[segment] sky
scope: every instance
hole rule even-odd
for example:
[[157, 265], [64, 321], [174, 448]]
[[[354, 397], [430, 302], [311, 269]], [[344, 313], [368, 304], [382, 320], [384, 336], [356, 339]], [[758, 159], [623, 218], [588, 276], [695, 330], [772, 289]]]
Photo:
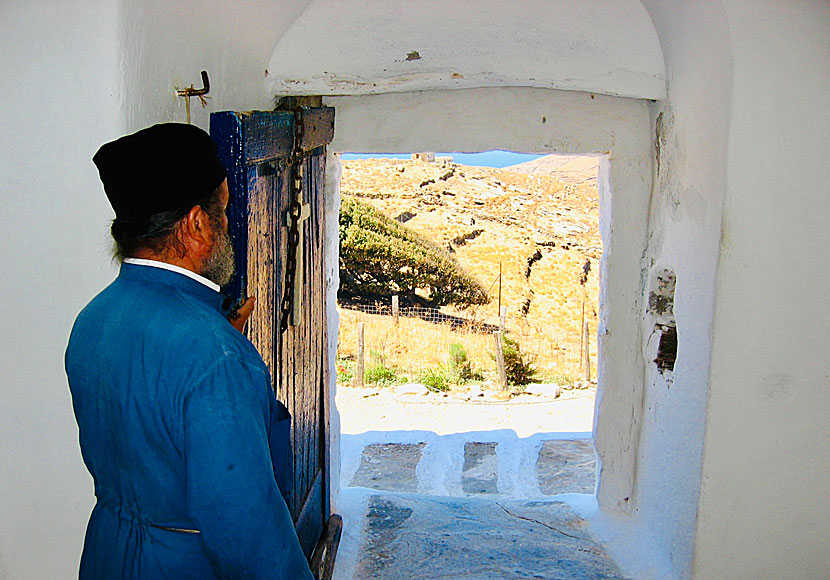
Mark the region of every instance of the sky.
[[[464, 165], [500, 168], [533, 160], [545, 156], [536, 154], [527, 154], [498, 150], [476, 153], [457, 153], [438, 152], [435, 156], [449, 156], [453, 158], [453, 162]], [[412, 154], [388, 154], [384, 153], [364, 154], [344, 153], [341, 158], [345, 160], [377, 158], [410, 159]]]

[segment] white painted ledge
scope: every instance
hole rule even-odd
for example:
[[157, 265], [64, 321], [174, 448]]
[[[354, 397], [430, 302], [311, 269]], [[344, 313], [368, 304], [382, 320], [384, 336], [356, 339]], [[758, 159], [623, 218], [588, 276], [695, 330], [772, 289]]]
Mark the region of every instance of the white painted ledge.
[[269, 64], [266, 86], [273, 95], [360, 95], [398, 92], [512, 86], [570, 90], [646, 99], [662, 99], [667, 94], [662, 49], [651, 19], [638, 0], [526, 0], [522, 2], [495, 0], [447, 2], [439, 0], [412, 0], [408, 2], [347, 0], [314, 0], [277, 43]]

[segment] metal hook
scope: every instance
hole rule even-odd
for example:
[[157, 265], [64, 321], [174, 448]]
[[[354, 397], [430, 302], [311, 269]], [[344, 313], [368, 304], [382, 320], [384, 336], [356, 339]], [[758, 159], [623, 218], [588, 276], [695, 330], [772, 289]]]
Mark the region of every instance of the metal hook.
[[191, 86], [187, 88], [177, 90], [177, 95], [186, 98], [187, 119], [187, 123], [190, 124], [190, 98], [195, 96], [199, 98], [203, 107], [207, 104], [205, 96], [209, 92], [210, 88], [209, 78], [207, 71], [202, 70], [201, 73], [203, 88], [197, 90], [191, 83]]
[[195, 89], [193, 85], [187, 88], [183, 89], [177, 90], [177, 95], [187, 97], [195, 96], [204, 95], [208, 93], [210, 89], [210, 85], [207, 71], [201, 70], [201, 76], [203, 84], [203, 89]]

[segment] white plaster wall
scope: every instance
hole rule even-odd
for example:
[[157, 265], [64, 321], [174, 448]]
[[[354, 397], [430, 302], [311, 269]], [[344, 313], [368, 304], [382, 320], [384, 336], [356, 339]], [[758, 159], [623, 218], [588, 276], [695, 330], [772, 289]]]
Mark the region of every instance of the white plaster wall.
[[830, 292], [830, 264], [825, 257], [830, 243], [830, 176], [826, 161], [830, 125], [830, 4], [822, 1], [744, 2], [724, 1], [733, 40], [734, 80], [727, 158], [728, 184], [725, 203], [713, 335], [713, 348], [694, 571], [694, 578], [827, 579], [830, 565], [830, 426], [826, 415], [830, 404]]
[[269, 66], [268, 88], [275, 94], [354, 95], [499, 86], [518, 86], [586, 91], [621, 96], [657, 99], [665, 96], [664, 68], [659, 42], [649, 17], [639, 0], [525, 0], [519, 4], [511, 0], [462, 0], [448, 3], [442, 0], [421, 0], [406, 2], [391, 0], [314, 0], [277, 44]]
[[325, 185], [325, 221], [326, 305], [327, 321], [328, 355], [330, 378], [328, 387], [329, 405], [329, 470], [331, 509], [332, 513], [339, 513], [341, 458], [341, 439], [340, 416], [336, 404], [337, 375], [334, 367], [336, 359], [339, 333], [339, 314], [337, 310], [337, 291], [339, 287], [339, 237], [340, 185], [342, 170], [340, 155], [327, 150]]
[[643, 311], [643, 341], [641, 345], [646, 364], [640, 443], [637, 453], [636, 507], [632, 519], [615, 521], [618, 535], [638, 539], [635, 545], [622, 545], [615, 555], [631, 563], [639, 578], [688, 578], [691, 573], [700, 482], [711, 343], [711, 330], [723, 203], [726, 186], [726, 153], [731, 97], [732, 62], [730, 48], [730, 33], [722, 7], [717, 2], [649, 1], [643, 2], [651, 15], [662, 43], [668, 81], [668, 98], [651, 106], [655, 151], [655, 180], [649, 211], [649, 242], [640, 286], [646, 306], [650, 280], [664, 268], [674, 271], [677, 281], [674, 310], [678, 333], [678, 356], [673, 374], [660, 374], [654, 363], [654, 319]]
[[589, 153], [603, 156], [600, 193], [603, 215], [604, 256], [600, 268], [604, 283], [599, 334], [601, 349], [595, 442], [601, 462], [598, 498], [603, 510], [629, 510], [632, 503], [637, 443], [641, 422], [643, 361], [640, 346], [639, 274], [646, 245], [645, 239], [651, 183], [651, 128], [646, 102], [577, 92], [521, 88], [489, 88], [465, 90], [405, 93], [354, 97], [331, 97], [324, 102], [336, 108], [336, 129], [331, 151], [346, 152], [478, 151], [497, 149], [539, 153]]
[[52, 1], [8, 0], [0, 3], [0, 120], [4, 132], [0, 144], [0, 237], [2, 315], [0, 319], [0, 393], [0, 578], [11, 580], [76, 579], [84, 531], [93, 502], [91, 479], [83, 465], [77, 441], [77, 431], [63, 367], [63, 353], [73, 319], [88, 299], [112, 279], [114, 272], [108, 257], [107, 225], [111, 215], [91, 158], [101, 143], [121, 133], [116, 4], [105, 0]]
[[211, 85], [207, 107], [202, 108], [197, 98], [191, 99], [192, 123], [208, 129], [210, 112], [226, 110], [272, 109], [274, 103], [265, 88], [266, 70], [274, 46], [285, 31], [302, 12], [311, 0], [276, 0], [270, 1], [248, 0], [233, 2], [218, 0], [144, 0], [138, 1], [120, 0], [121, 10], [119, 29], [122, 69], [125, 76], [125, 112], [127, 130], [134, 131], [155, 123], [172, 121], [186, 122], [186, 111], [184, 99], [175, 95], [177, 89], [201, 85], [200, 70], [208, 71]]

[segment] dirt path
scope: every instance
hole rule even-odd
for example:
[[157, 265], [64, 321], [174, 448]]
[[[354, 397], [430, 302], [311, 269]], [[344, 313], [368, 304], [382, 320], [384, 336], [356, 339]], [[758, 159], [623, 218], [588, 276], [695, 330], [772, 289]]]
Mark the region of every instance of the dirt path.
[[536, 433], [567, 432], [591, 432], [593, 423], [595, 389], [564, 391], [559, 398], [529, 395], [521, 395], [508, 401], [467, 401], [457, 396], [397, 394], [393, 388], [365, 389], [339, 386], [336, 399], [343, 434], [357, 434], [372, 431], [407, 431], [416, 430], [431, 431], [439, 435], [477, 431], [513, 429], [520, 438], [528, 437]]

